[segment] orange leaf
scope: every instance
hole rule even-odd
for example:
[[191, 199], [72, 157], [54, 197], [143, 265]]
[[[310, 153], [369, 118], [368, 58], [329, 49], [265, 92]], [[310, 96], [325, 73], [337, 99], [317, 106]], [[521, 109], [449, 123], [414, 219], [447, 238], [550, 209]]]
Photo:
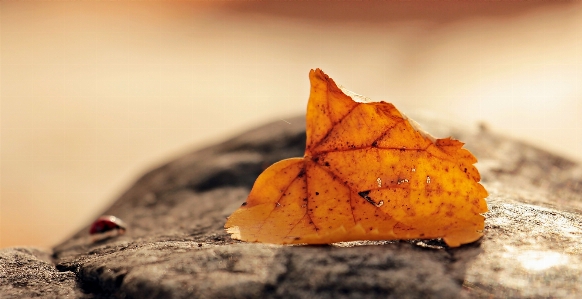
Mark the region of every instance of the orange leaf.
[[422, 239], [441, 238], [452, 248], [481, 238], [485, 218], [479, 214], [488, 211], [485, 199], [487, 192], [479, 182], [480, 176], [474, 165], [476, 158], [463, 147], [463, 143], [450, 138], [436, 139], [420, 130], [416, 124], [401, 113], [390, 103], [358, 103], [339, 89], [333, 80], [318, 69], [310, 71], [311, 91], [307, 109], [307, 144], [304, 157], [283, 160], [267, 168], [257, 179], [245, 203], [228, 218], [225, 227], [233, 238], [245, 241], [284, 244], [297, 243], [320, 244], [358, 240]]

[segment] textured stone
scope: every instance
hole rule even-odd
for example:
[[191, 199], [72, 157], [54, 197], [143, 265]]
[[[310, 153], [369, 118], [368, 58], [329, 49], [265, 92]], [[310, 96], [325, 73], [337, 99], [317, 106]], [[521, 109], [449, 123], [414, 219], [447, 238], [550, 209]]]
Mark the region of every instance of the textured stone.
[[0, 297], [4, 299], [13, 298], [76, 298], [83, 297], [81, 290], [76, 287], [75, 274], [69, 271], [58, 271], [55, 267], [52, 261], [50, 252], [34, 248], [5, 248], [0, 251]]
[[263, 169], [279, 159], [302, 155], [305, 143], [303, 118], [292, 119], [290, 124], [280, 121], [247, 133], [224, 143], [188, 154], [154, 170], [142, 177], [105, 212], [119, 217], [129, 224], [127, 234], [99, 241], [92, 240], [85, 229], [54, 249], [55, 268], [45, 270], [71, 277], [73, 272], [78, 280], [72, 296], [132, 298], [241, 298], [255, 297], [276, 298], [513, 298], [577, 298], [582, 296], [582, 214], [582, 169], [577, 164], [528, 145], [490, 132], [484, 127], [462, 127], [428, 117], [412, 115], [430, 132], [442, 137], [451, 135], [467, 143], [467, 147], [478, 157], [482, 180], [490, 195], [487, 200], [490, 211], [486, 214], [485, 235], [480, 241], [457, 248], [448, 248], [439, 240], [425, 240], [370, 242], [349, 242], [320, 246], [285, 246], [245, 243], [233, 240], [223, 231], [224, 219], [244, 201], [255, 179]]

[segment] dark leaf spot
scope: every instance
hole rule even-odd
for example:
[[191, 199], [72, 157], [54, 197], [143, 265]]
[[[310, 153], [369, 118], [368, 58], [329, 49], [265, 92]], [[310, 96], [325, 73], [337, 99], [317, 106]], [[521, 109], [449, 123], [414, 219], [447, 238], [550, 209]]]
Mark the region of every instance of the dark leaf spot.
[[375, 206], [377, 206], [377, 204], [373, 199], [369, 197], [370, 192], [371, 192], [370, 190], [366, 190], [366, 191], [359, 192], [358, 195], [365, 199], [367, 201]]

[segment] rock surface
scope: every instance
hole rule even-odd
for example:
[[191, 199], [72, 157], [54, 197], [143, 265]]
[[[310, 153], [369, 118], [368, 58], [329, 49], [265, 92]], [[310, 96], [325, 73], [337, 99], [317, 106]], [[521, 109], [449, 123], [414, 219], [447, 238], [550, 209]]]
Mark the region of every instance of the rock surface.
[[247, 133], [224, 143], [183, 156], [143, 176], [104, 213], [121, 217], [129, 226], [127, 234], [98, 241], [91, 240], [86, 228], [54, 249], [51, 261], [46, 254], [26, 249], [0, 249], [0, 290], [4, 298], [50, 297], [117, 298], [365, 298], [373, 297], [390, 298], [582, 298], [582, 168], [572, 162], [520, 142], [497, 135], [484, 128], [470, 128], [455, 126], [424, 116], [412, 116], [429, 132], [442, 137], [451, 135], [467, 143], [467, 147], [478, 157], [483, 184], [489, 192], [485, 236], [480, 241], [457, 248], [448, 248], [439, 240], [419, 241], [350, 242], [321, 246], [280, 246], [232, 241], [222, 228], [226, 217], [244, 201], [255, 179], [263, 169], [279, 159], [303, 155], [305, 143], [303, 118], [292, 119], [290, 124], [280, 121]]
[[78, 298], [83, 297], [81, 289], [77, 288], [75, 273], [68, 271], [60, 271], [56, 269], [51, 257], [51, 253], [43, 250], [32, 248], [9, 248], [0, 250], [0, 298], [6, 299], [11, 298]]

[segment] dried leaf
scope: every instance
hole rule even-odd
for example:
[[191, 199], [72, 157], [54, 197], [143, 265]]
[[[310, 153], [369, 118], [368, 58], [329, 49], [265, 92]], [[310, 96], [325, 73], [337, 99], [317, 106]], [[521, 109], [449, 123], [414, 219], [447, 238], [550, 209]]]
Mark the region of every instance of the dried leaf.
[[245, 241], [284, 244], [297, 243], [320, 244], [357, 240], [425, 239], [442, 238], [451, 248], [481, 238], [485, 218], [479, 214], [488, 211], [485, 199], [487, 192], [479, 182], [481, 177], [473, 165], [477, 160], [470, 152], [462, 148], [463, 143], [450, 138], [436, 139], [420, 130], [416, 124], [398, 111], [392, 104], [383, 102], [369, 103], [356, 102], [339, 88], [332, 79], [318, 69], [310, 72], [311, 90], [307, 111], [307, 144], [304, 157], [283, 160], [267, 168], [257, 179], [245, 203], [228, 218], [225, 227], [233, 238]]

